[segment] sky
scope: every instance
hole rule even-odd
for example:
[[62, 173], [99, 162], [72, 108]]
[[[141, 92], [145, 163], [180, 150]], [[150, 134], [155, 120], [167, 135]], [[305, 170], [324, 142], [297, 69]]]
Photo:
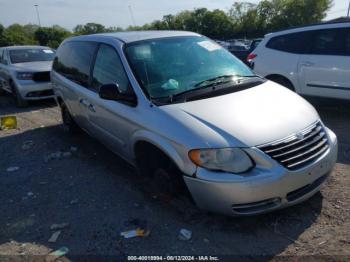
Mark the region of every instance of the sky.
[[[84, 24], [90, 22], [94, 22], [102, 24], [106, 26], [113, 26], [126, 27], [133, 24], [142, 25], [157, 19], [161, 19], [165, 14], [175, 14], [183, 10], [192, 10], [195, 8], [205, 7], [211, 10], [217, 8], [227, 11], [235, 0], [0, 0], [0, 23], [6, 26], [14, 23], [25, 24], [29, 23], [38, 24], [38, 20], [34, 5], [37, 3], [42, 27], [57, 24], [71, 30], [78, 24]], [[349, 0], [333, 0], [333, 6], [328, 13], [327, 20], [341, 16], [346, 16]], [[257, 4], [260, 0], [245, 0]], [[134, 18], [134, 23], [129, 9], [131, 8]]]

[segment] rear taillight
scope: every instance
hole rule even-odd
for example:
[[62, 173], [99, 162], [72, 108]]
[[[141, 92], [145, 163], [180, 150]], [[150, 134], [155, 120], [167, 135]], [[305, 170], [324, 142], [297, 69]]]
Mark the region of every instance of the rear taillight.
[[253, 59], [257, 57], [257, 55], [253, 53], [250, 53], [247, 57], [247, 62], [251, 62]]

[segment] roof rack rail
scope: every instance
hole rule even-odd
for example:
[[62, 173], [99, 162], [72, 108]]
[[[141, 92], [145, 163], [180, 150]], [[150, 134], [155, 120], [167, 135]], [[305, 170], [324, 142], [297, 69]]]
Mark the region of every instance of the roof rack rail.
[[272, 32], [275, 33], [280, 32], [288, 30], [302, 28], [314, 26], [321, 25], [333, 24], [346, 23], [350, 23], [350, 18], [348, 17], [340, 17], [335, 19], [334, 19], [318, 23], [316, 23], [305, 25], [291, 27], [284, 29], [283, 29], [276, 31]]

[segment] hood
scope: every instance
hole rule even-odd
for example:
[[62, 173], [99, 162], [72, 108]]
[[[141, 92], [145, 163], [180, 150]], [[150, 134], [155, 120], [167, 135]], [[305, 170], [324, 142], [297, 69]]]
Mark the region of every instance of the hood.
[[52, 61], [35, 61], [37, 62], [32, 62], [20, 63], [12, 64], [13, 68], [14, 68], [18, 70], [19, 69], [22, 71], [38, 72], [41, 71], [51, 71], [52, 63]]
[[[164, 110], [175, 114], [184, 113], [192, 117], [193, 121], [199, 121], [208, 128], [212, 129], [215, 133], [225, 137], [219, 137], [229, 140], [228, 136], [232, 136], [246, 146], [255, 146], [267, 143], [284, 138], [301, 130], [312, 124], [319, 119], [318, 114], [311, 104], [295, 93], [271, 81], [268, 81], [258, 86], [242, 91], [221, 96], [184, 103], [163, 106]], [[197, 129], [196, 132], [201, 132]]]

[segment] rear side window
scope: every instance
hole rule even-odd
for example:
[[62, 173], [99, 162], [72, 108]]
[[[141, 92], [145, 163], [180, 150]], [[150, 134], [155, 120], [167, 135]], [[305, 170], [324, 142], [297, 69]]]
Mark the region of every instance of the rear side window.
[[58, 49], [56, 58], [54, 59], [53, 68], [56, 72], [73, 81], [82, 86], [87, 87], [89, 86], [89, 76], [90, 72], [91, 64], [97, 44], [93, 42], [82, 42], [79, 41], [75, 42], [68, 42], [64, 44]]
[[92, 86], [95, 90], [99, 90], [100, 86], [106, 84], [118, 84], [121, 92], [126, 93], [130, 93], [129, 86], [129, 82], [118, 54], [114, 48], [104, 44], [101, 44], [98, 53], [97, 53], [94, 67], [93, 72]]
[[308, 53], [310, 46], [310, 42], [312, 34], [311, 30], [305, 32], [301, 32], [288, 34], [274, 37], [270, 39], [266, 45], [267, 48], [273, 49], [286, 52], [298, 54], [303, 54]]
[[319, 30], [315, 31], [313, 41], [311, 53], [318, 55], [349, 55], [350, 47], [350, 29], [346, 28], [337, 28], [333, 29]]

